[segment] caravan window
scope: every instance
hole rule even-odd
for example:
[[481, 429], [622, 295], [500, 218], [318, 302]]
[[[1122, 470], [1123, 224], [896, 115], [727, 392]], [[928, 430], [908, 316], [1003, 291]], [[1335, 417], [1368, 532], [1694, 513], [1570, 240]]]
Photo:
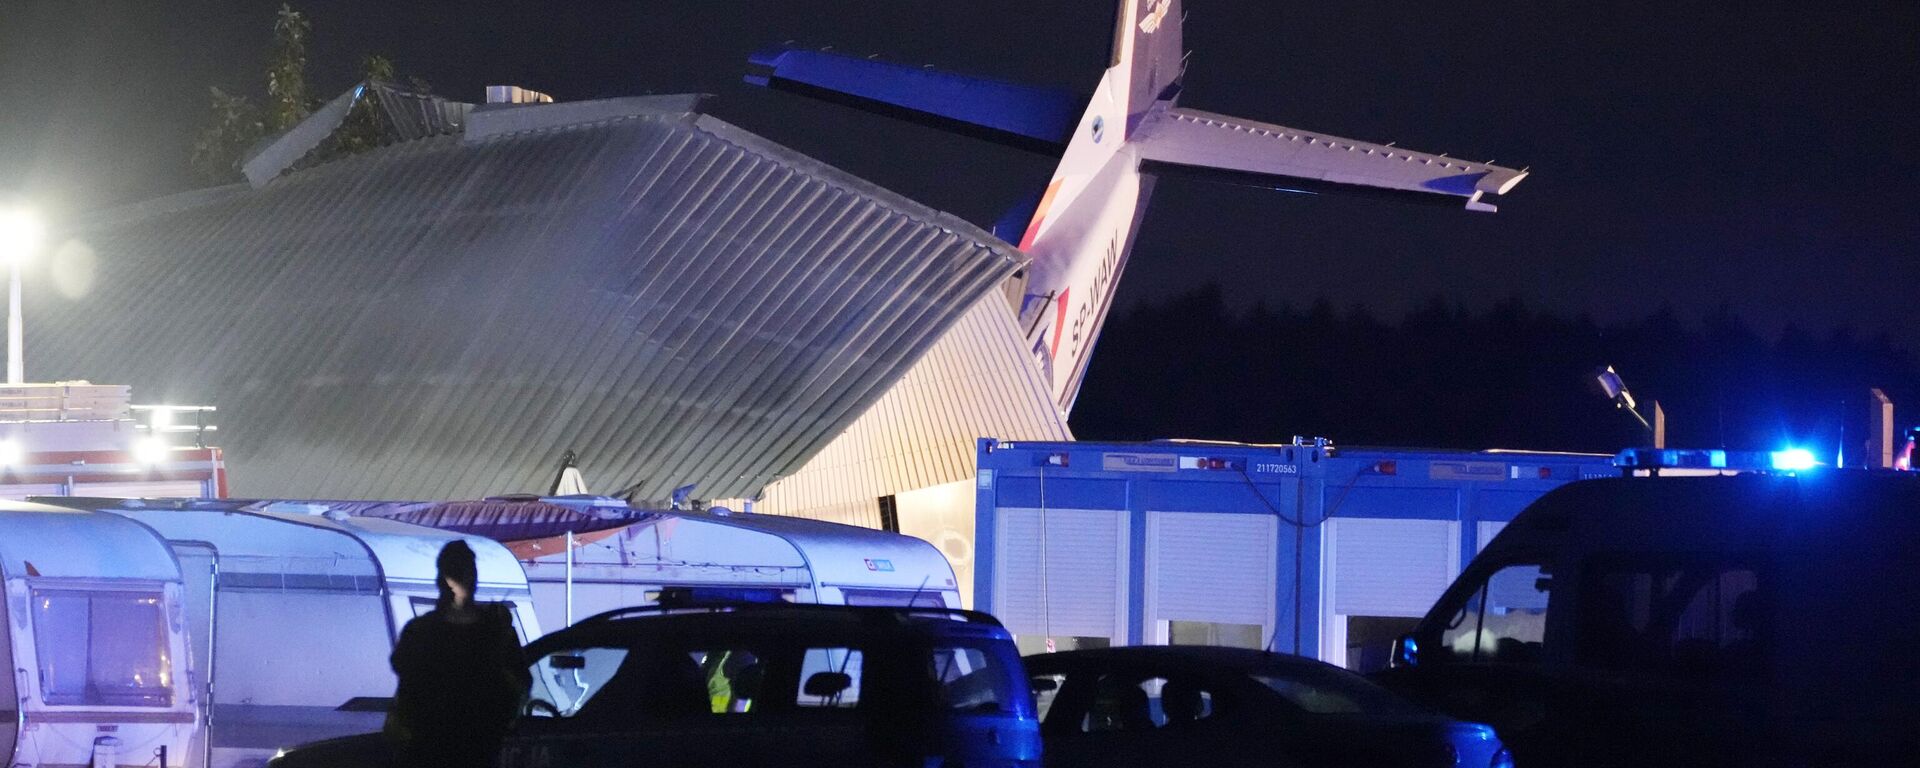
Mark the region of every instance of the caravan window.
[[171, 673], [167, 635], [160, 592], [55, 590], [33, 591], [35, 634], [42, 698], [49, 705], [147, 706], [164, 707], [172, 705]]
[[870, 606], [926, 608], [947, 608], [943, 594], [939, 591], [921, 590], [873, 589], [842, 588], [842, 592], [846, 606]]
[[[431, 612], [437, 608], [437, 598], [416, 596], [410, 598], [409, 602], [412, 618], [417, 618]], [[530, 639], [522, 625], [517, 604], [511, 601], [501, 601], [509, 616], [512, 624], [520, 643], [524, 645]]]

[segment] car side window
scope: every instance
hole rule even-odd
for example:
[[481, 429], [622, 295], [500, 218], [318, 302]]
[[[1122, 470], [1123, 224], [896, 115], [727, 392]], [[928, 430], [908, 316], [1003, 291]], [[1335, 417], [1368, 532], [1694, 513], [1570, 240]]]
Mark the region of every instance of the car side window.
[[1132, 675], [1108, 674], [1100, 677], [1095, 683], [1092, 700], [1079, 729], [1087, 733], [1124, 732], [1141, 732], [1154, 730], [1158, 725], [1153, 716], [1152, 698], [1146, 687], [1147, 681]]
[[572, 717], [605, 688], [629, 653], [624, 648], [588, 648], [565, 650], [546, 655], [532, 665], [532, 701], [527, 714], [538, 717]]
[[1440, 651], [1454, 660], [1505, 663], [1524, 663], [1536, 660], [1544, 638], [1548, 612], [1551, 602], [1552, 578], [1540, 563], [1517, 562], [1500, 567], [1491, 573], [1458, 609], [1440, 636]]
[[[853, 708], [860, 702], [860, 685], [865, 654], [859, 649], [841, 648], [810, 648], [805, 651], [801, 676], [801, 687], [795, 700], [795, 705], [802, 708]], [[716, 712], [727, 711], [716, 708]]]
[[1040, 722], [1045, 723], [1067, 680], [1066, 674], [1035, 674], [1030, 677], [1030, 686], [1035, 698], [1037, 718]]
[[1131, 673], [1111, 673], [1097, 677], [1093, 684], [1091, 697], [1083, 711], [1076, 713], [1075, 731], [1089, 734], [1112, 733], [1139, 733], [1165, 729], [1182, 729], [1213, 718], [1217, 712], [1218, 701], [1208, 686], [1182, 675], [1169, 677]]
[[989, 646], [954, 643], [941, 643], [932, 648], [927, 669], [935, 685], [938, 704], [952, 711], [976, 714], [1002, 714], [1015, 712], [1016, 706], [1017, 678], [1004, 657]]
[[1177, 675], [1170, 678], [1155, 678], [1142, 684], [1151, 697], [1156, 724], [1162, 728], [1177, 729], [1208, 720], [1216, 714], [1217, 699], [1208, 687], [1190, 678]]

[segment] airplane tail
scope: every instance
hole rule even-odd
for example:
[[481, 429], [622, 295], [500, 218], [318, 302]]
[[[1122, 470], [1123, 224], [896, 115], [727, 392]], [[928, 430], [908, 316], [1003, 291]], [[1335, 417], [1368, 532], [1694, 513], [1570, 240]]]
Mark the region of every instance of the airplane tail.
[[1110, 62], [1091, 97], [817, 51], [785, 49], [754, 56], [748, 82], [798, 92], [1059, 156], [1061, 163], [1022, 226], [995, 227], [1032, 259], [1014, 305], [1035, 359], [1052, 383], [1056, 405], [1064, 413], [1071, 410], [1157, 176], [1176, 174], [1309, 194], [1357, 192], [1423, 202], [1446, 202], [1482, 212], [1495, 209], [1482, 198], [1506, 193], [1527, 175], [1524, 171], [1177, 107], [1186, 60], [1181, 0], [1121, 0], [1117, 9]]
[[1122, 0], [1117, 11], [1116, 32], [1110, 65], [1116, 67], [1124, 66], [1128, 71], [1128, 113], [1131, 118], [1144, 117], [1154, 103], [1173, 100], [1177, 96], [1180, 78], [1184, 73], [1186, 52], [1183, 42], [1184, 13], [1179, 0]]

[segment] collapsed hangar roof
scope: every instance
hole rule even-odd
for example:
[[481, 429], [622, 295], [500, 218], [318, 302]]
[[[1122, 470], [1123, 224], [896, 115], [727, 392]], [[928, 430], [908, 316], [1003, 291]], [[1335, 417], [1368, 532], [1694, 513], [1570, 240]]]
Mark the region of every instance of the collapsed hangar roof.
[[769, 481], [796, 469], [872, 404], [976, 301], [1023, 263], [1018, 250], [984, 231], [700, 113], [694, 97], [641, 98], [470, 109], [453, 133], [426, 136], [245, 185], [188, 193], [102, 213], [68, 234], [94, 253], [91, 285], [78, 297], [29, 290], [27, 358], [34, 376], [129, 383], [141, 401], [216, 405], [234, 495], [356, 499], [461, 498], [545, 490], [565, 449], [577, 450], [583, 472], [610, 491], [632, 484], [637, 500], [666, 500], [677, 486], [696, 485], [696, 498], [750, 497]]

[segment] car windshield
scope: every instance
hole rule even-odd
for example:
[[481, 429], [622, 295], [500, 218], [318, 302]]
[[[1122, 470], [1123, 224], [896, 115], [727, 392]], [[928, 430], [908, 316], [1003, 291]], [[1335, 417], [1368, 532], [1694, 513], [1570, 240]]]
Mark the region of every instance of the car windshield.
[[1330, 667], [1303, 664], [1295, 668], [1268, 668], [1251, 673], [1252, 678], [1302, 710], [1315, 714], [1417, 714], [1422, 711], [1390, 692], [1354, 674]]

